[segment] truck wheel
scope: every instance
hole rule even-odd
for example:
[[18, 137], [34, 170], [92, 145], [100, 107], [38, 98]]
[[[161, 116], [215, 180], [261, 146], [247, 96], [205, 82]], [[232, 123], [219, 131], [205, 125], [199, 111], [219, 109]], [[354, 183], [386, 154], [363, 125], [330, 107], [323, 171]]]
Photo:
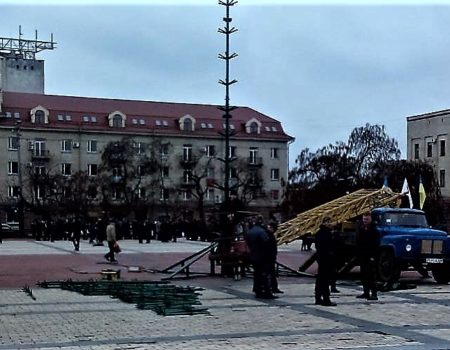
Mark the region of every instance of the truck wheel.
[[381, 282], [394, 282], [398, 280], [400, 276], [400, 269], [398, 265], [395, 261], [394, 255], [391, 251], [387, 250], [383, 250], [380, 254], [378, 262], [378, 277]]
[[447, 265], [441, 265], [434, 267], [432, 267], [432, 273], [433, 277], [438, 284], [446, 284], [450, 282], [450, 265], [446, 264]]

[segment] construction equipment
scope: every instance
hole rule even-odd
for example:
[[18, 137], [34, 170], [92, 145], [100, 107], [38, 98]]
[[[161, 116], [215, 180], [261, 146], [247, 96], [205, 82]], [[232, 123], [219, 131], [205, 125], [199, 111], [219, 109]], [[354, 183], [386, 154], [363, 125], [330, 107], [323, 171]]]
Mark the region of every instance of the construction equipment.
[[349, 219], [354, 218], [376, 207], [381, 207], [389, 205], [399, 206], [402, 194], [393, 192], [389, 187], [384, 186], [380, 189], [361, 189], [299, 214], [294, 218], [279, 225], [275, 234], [278, 245], [291, 242], [301, 238], [307, 234], [315, 235], [318, 230], [320, 225], [325, 217], [329, 218], [335, 223], [342, 223]]

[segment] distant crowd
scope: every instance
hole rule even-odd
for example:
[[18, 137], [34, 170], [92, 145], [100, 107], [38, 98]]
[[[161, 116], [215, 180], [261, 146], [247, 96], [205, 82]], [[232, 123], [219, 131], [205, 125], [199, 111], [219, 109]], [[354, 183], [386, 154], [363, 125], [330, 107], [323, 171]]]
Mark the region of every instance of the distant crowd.
[[[171, 241], [176, 242], [178, 238], [183, 237], [190, 240], [195, 240], [210, 241], [217, 237], [214, 232], [215, 227], [204, 224], [199, 220], [188, 220], [180, 219], [176, 221], [172, 221], [168, 218], [163, 218], [152, 220], [131, 220], [127, 219], [115, 220], [117, 236], [117, 240], [128, 239], [138, 240], [141, 243], [149, 243], [153, 240], [158, 240], [163, 242], [167, 242]], [[47, 241], [64, 240], [73, 241], [75, 250], [79, 250], [79, 240], [89, 240], [89, 244], [98, 245], [102, 245], [106, 238], [106, 227], [109, 221], [105, 218], [85, 219], [78, 217], [60, 217], [55, 219], [34, 219], [31, 225], [31, 229], [32, 237], [38, 241]]]

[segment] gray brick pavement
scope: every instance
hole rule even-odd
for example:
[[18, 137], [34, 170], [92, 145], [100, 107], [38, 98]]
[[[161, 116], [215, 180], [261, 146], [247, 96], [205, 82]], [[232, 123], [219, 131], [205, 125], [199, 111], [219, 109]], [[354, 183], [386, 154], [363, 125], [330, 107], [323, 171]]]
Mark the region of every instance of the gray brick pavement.
[[[339, 306], [330, 308], [314, 305], [313, 292], [314, 285], [310, 279], [284, 277], [279, 280], [285, 294], [275, 301], [256, 300], [250, 292], [252, 281], [248, 277], [236, 282], [230, 279], [215, 279], [214, 283], [209, 283], [207, 279], [196, 279], [172, 282], [184, 285], [201, 285], [206, 288], [201, 295], [202, 305], [207, 307], [211, 315], [177, 316], [160, 316], [149, 310], [139, 310], [134, 306], [106, 296], [83, 296], [77, 293], [54, 289], [41, 289], [32, 285], [34, 300], [18, 289], [0, 289], [0, 350], [21, 349], [109, 350], [118, 349], [302, 349], [384, 349], [397, 350], [450, 349], [450, 286], [440, 286], [428, 281], [417, 281], [418, 285], [415, 289], [381, 293], [379, 302], [367, 302], [354, 298], [362, 291], [355, 282], [340, 283], [341, 294], [332, 295]], [[15, 251], [8, 254], [35, 252], [38, 245], [39, 254], [72, 253], [66, 242], [59, 242], [55, 245], [48, 242], [14, 243]], [[202, 248], [200, 242], [183, 242], [177, 245], [161, 244], [140, 245], [135, 242], [122, 242], [126, 254], [137, 254], [141, 251], [152, 249], [156, 252], [170, 249], [185, 250]], [[104, 247], [82, 247], [82, 254], [87, 254], [88, 249], [103, 251]], [[5, 254], [4, 245], [0, 249], [0, 255]]]
[[249, 292], [251, 279], [243, 279], [216, 290], [206, 289], [201, 295], [202, 304], [208, 307], [210, 315], [161, 317], [148, 310], [138, 310], [134, 306], [106, 296], [86, 296], [57, 289], [33, 289], [35, 301], [22, 291], [6, 289], [0, 290], [0, 349], [187, 349], [346, 349], [369, 348], [412, 349], [450, 349], [450, 286], [439, 287], [439, 298], [429, 290], [434, 288], [427, 285], [412, 290], [382, 293], [379, 302], [362, 302], [354, 297], [359, 293], [359, 286], [341, 286], [342, 293], [334, 297], [339, 306], [332, 308], [313, 305], [313, 283], [298, 283], [298, 279], [287, 279], [283, 285], [287, 293], [277, 300], [265, 302], [254, 299]]

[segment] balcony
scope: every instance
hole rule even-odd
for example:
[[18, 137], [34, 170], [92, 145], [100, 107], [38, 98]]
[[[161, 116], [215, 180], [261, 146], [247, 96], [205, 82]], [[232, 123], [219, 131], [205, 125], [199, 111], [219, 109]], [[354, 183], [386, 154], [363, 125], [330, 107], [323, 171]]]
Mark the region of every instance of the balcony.
[[49, 160], [50, 158], [50, 154], [49, 150], [32, 150], [31, 152], [31, 156], [32, 160]]
[[262, 182], [260, 181], [250, 181], [252, 182], [248, 182], [248, 184], [247, 184], [249, 188], [254, 189], [262, 188]]
[[195, 186], [195, 182], [191, 178], [187, 178], [183, 176], [183, 177], [180, 178], [180, 186], [183, 187], [193, 187]]
[[263, 164], [263, 158], [261, 157], [248, 157], [247, 160], [247, 164], [250, 166], [261, 167]]
[[181, 166], [185, 167], [194, 166], [198, 161], [198, 157], [191, 156], [187, 157], [186, 156], [182, 156], [181, 158], [180, 156], [180, 162]]

